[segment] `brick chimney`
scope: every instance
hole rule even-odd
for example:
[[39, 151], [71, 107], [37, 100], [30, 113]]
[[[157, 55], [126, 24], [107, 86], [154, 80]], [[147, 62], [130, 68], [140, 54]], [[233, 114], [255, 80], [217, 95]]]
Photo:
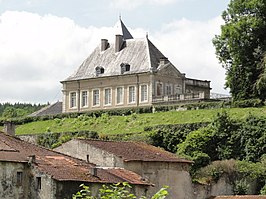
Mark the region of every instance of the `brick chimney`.
[[14, 123], [10, 121], [6, 121], [4, 124], [4, 132], [10, 135], [15, 136], [15, 124]]
[[121, 50], [123, 42], [123, 36], [121, 35], [116, 35], [115, 38], [115, 52], [119, 52]]
[[96, 177], [97, 176], [97, 172], [98, 168], [96, 167], [91, 167], [90, 169], [90, 173], [91, 175]]
[[106, 50], [108, 47], [109, 46], [108, 41], [107, 39], [101, 39], [101, 52]]

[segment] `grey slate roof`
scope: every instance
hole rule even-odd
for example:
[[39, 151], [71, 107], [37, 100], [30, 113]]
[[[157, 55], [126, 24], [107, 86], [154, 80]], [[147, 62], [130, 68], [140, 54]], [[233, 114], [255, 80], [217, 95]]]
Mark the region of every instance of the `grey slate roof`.
[[152, 43], [148, 38], [142, 38], [140, 39], [129, 39], [125, 40], [125, 47], [121, 50], [115, 54], [114, 44], [110, 44], [109, 48], [102, 52], [101, 52], [100, 48], [100, 44], [92, 53], [81, 65], [76, 72], [69, 77], [65, 81], [77, 80], [81, 79], [96, 78], [95, 67], [103, 67], [105, 71], [104, 70], [104, 74], [99, 75], [98, 77], [107, 76], [121, 75], [121, 70], [120, 63], [126, 63], [130, 65], [130, 71], [123, 74], [149, 72], [153, 67], [154, 69], [158, 68], [160, 58], [165, 57]]
[[47, 106], [29, 115], [30, 116], [38, 116], [53, 115], [62, 114], [62, 102], [59, 102], [59, 101], [55, 103]]

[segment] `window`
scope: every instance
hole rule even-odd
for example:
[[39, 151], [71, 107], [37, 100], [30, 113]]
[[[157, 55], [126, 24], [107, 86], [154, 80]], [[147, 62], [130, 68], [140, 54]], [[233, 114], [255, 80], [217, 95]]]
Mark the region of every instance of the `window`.
[[148, 85], [141, 85], [141, 102], [145, 102], [148, 101], [147, 86]]
[[167, 84], [166, 87], [166, 95], [172, 95], [172, 85], [171, 84]]
[[97, 90], [93, 90], [93, 106], [99, 106], [100, 104], [100, 92], [97, 88]]
[[22, 180], [23, 174], [20, 170], [18, 173], [17, 171], [17, 185], [20, 186], [22, 185]]
[[111, 95], [111, 89], [109, 88], [104, 90], [105, 94], [105, 98], [104, 103], [106, 105], [111, 105], [111, 100], [112, 102]]
[[75, 108], [76, 106], [76, 92], [71, 92], [70, 95], [70, 108]]
[[129, 94], [128, 99], [129, 103], [134, 103], [135, 101], [135, 86], [129, 86]]
[[157, 83], [157, 87], [155, 88], [157, 88], [156, 92], [157, 96], [161, 96], [163, 93], [163, 89], [162, 91], [163, 87], [162, 83], [158, 82]]
[[88, 105], [88, 92], [86, 91], [82, 91], [81, 94], [81, 107], [87, 107]]
[[117, 93], [116, 98], [116, 103], [119, 104], [123, 104], [124, 93], [123, 92], [123, 87], [118, 87], [116, 91], [117, 91], [116, 95]]
[[125, 72], [130, 71], [130, 65], [127, 63], [122, 63], [120, 64], [121, 70], [121, 74], [123, 74]]
[[36, 177], [36, 189], [39, 190], [41, 189], [41, 177]]
[[90, 158], [88, 154], [86, 157], [87, 162], [89, 162]]
[[96, 76], [97, 76], [104, 73], [104, 68], [99, 66], [98, 65], [95, 69]]

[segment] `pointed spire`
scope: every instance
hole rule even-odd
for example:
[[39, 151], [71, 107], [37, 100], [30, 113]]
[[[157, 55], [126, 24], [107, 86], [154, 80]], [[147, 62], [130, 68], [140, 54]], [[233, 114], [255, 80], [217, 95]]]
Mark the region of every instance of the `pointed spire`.
[[119, 21], [115, 24], [117, 25], [115, 25], [117, 29], [117, 33], [121, 35], [122, 35], [123, 39], [125, 40], [129, 39], [133, 39], [133, 37], [123, 22], [121, 18], [121, 12], [119, 15]]

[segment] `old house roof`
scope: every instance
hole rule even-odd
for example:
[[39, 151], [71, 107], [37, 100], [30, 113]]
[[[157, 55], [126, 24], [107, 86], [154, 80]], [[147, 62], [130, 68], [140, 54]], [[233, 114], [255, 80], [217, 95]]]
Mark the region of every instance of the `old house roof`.
[[[107, 49], [102, 52], [100, 43], [95, 49], [89, 56], [80, 66], [77, 71], [62, 82], [76, 80], [93, 78], [111, 76], [117, 75], [121, 75], [121, 64], [130, 64], [130, 71], [125, 72], [122, 74], [133, 74], [153, 71], [159, 68], [159, 64], [160, 58], [166, 58], [154, 45], [147, 37], [144, 38], [134, 39], [120, 18], [121, 29], [121, 33], [123, 38], [123, 47], [119, 52], [115, 52], [115, 44], [110, 43]], [[97, 76], [95, 71], [96, 67], [104, 68], [104, 73]]]
[[60, 181], [74, 181], [98, 183], [115, 183], [122, 182], [126, 181], [132, 184], [149, 185], [148, 183], [142, 180], [140, 176], [130, 171], [124, 169], [120, 169], [116, 170], [106, 168], [97, 168], [97, 176], [93, 175], [91, 171], [95, 166], [95, 165], [51, 150], [23, 141], [18, 138], [8, 135], [4, 133], [0, 132], [0, 161], [10, 162], [14, 162], [29, 163], [29, 156], [35, 155], [36, 160], [31, 164], [40, 171], [51, 176], [54, 179]]
[[29, 115], [30, 116], [38, 116], [53, 115], [62, 114], [62, 102], [58, 101], [58, 102], [51, 104]]
[[172, 162], [187, 163], [191, 163], [193, 162], [185, 159], [178, 158], [176, 155], [169, 152], [163, 150], [157, 147], [143, 143], [137, 142], [127, 142], [107, 141], [95, 140], [81, 139], [77, 139], [82, 142], [101, 149], [113, 154], [114, 154], [120, 157], [125, 161], [142, 161], [151, 162], [149, 161], [158, 162]]

